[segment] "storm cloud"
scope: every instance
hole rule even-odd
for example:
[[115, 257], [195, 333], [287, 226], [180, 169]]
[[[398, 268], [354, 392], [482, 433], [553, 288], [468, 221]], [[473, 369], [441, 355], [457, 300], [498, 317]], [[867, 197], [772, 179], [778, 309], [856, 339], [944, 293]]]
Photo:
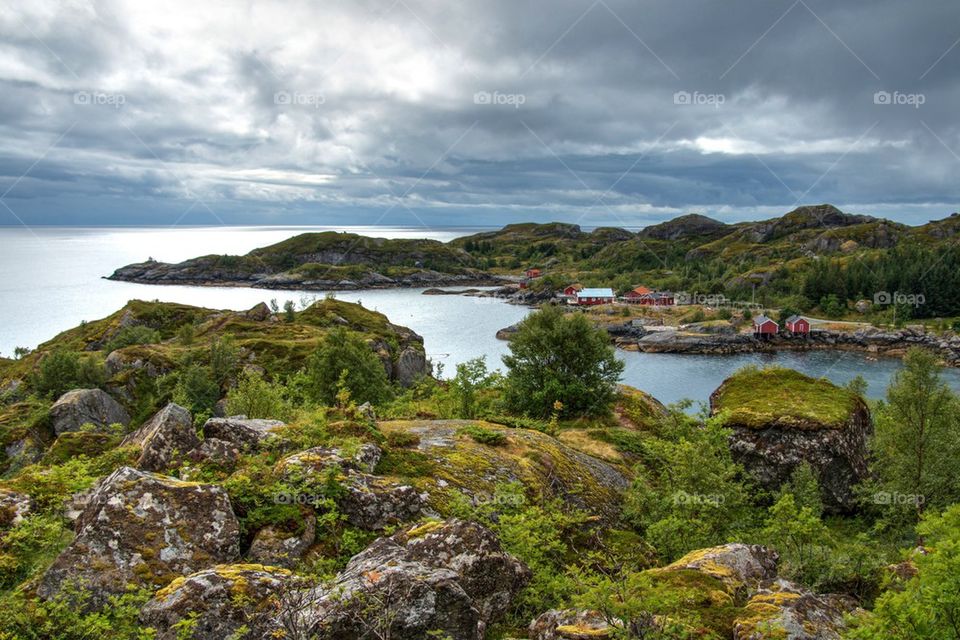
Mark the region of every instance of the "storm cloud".
[[951, 0], [731, 0], [609, 0], [493, 1], [375, 0], [316, 2], [37, 1], [6, 6], [0, 17], [0, 224], [351, 224], [487, 226], [518, 220], [563, 220], [593, 225], [641, 226], [694, 210], [729, 221], [776, 216], [799, 204], [830, 202], [849, 212], [878, 214], [914, 224], [950, 214], [960, 199], [960, 130], [955, 114], [960, 98], [960, 5]]

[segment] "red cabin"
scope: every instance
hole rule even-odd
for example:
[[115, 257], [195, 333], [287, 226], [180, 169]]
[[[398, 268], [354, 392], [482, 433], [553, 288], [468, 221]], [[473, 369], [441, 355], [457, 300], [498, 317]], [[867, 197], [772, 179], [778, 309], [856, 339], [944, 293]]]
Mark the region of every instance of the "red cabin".
[[779, 324], [763, 314], [756, 316], [753, 320], [753, 329], [755, 335], [776, 335], [779, 331]]
[[525, 271], [525, 276], [528, 278], [536, 278], [541, 276], [542, 274], [541, 270], [537, 268], [530, 268]]
[[629, 303], [645, 305], [646, 306], [671, 306], [675, 304], [675, 299], [673, 293], [655, 291], [643, 286], [639, 286], [623, 295], [623, 300]]
[[589, 289], [583, 289], [576, 294], [576, 304], [581, 305], [596, 305], [614, 303], [615, 297], [612, 289], [608, 288], [591, 288]]
[[583, 289], [583, 287], [580, 283], [570, 285], [563, 289], [563, 295], [569, 297], [575, 297], [577, 293]]
[[811, 328], [808, 320], [798, 315], [793, 315], [786, 319], [786, 327], [791, 333], [805, 335], [810, 333]]

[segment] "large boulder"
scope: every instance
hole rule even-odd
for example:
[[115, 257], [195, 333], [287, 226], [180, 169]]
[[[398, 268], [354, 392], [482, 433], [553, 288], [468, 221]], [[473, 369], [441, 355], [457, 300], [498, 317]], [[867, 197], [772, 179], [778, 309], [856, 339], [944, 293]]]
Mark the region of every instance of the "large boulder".
[[303, 557], [315, 540], [316, 528], [316, 516], [311, 512], [303, 516], [300, 529], [296, 531], [290, 531], [278, 526], [267, 526], [257, 532], [253, 540], [248, 553], [251, 560], [256, 563], [281, 567], [293, 567], [299, 559]]
[[114, 424], [129, 425], [130, 417], [126, 410], [107, 393], [99, 389], [76, 389], [66, 393], [59, 398], [50, 409], [50, 418], [55, 433], [59, 435], [65, 432], [77, 431], [85, 424], [91, 424], [98, 428], [102, 429]]
[[812, 379], [789, 368], [746, 369], [727, 379], [710, 397], [711, 413], [722, 415], [725, 425], [733, 431], [730, 441], [733, 456], [763, 488], [774, 492], [790, 479], [795, 470], [805, 461], [811, 465], [818, 479], [824, 505], [830, 512], [845, 512], [855, 507], [854, 486], [868, 477], [867, 443], [873, 428], [868, 407], [859, 396], [824, 379]]
[[200, 438], [197, 436], [190, 413], [187, 409], [173, 403], [169, 403], [140, 428], [127, 436], [123, 441], [122, 445], [138, 446], [143, 451], [137, 462], [138, 468], [150, 471], [163, 471], [182, 459], [201, 444]]
[[244, 450], [252, 450], [258, 447], [285, 425], [281, 420], [251, 419], [241, 416], [233, 416], [225, 418], [210, 418], [203, 426], [204, 438], [215, 438], [229, 442]]
[[851, 597], [836, 595], [817, 595], [781, 578], [763, 585], [749, 601], [735, 621], [733, 636], [734, 640], [839, 640], [846, 626], [845, 616], [858, 608]]
[[447, 635], [454, 640], [482, 640], [488, 625], [504, 616], [517, 592], [529, 581], [530, 572], [520, 561], [504, 552], [494, 534], [478, 524], [459, 520], [430, 523], [403, 530], [388, 538], [380, 538], [352, 559], [333, 584], [320, 589], [306, 615], [315, 621], [312, 631], [321, 636], [346, 640], [367, 638], [370, 629], [379, 629], [395, 640], [423, 640], [432, 631]]
[[31, 501], [29, 496], [6, 489], [0, 488], [0, 529], [15, 525], [23, 521], [24, 517], [30, 513], [31, 509]]
[[159, 591], [141, 608], [140, 617], [142, 624], [157, 630], [157, 640], [176, 640], [183, 637], [178, 626], [191, 619], [189, 637], [193, 640], [220, 640], [233, 637], [242, 628], [246, 629], [245, 638], [286, 637], [277, 635], [282, 629], [271, 614], [277, 603], [278, 596], [293, 579], [287, 570], [255, 564], [220, 565], [178, 578]]
[[335, 497], [339, 509], [351, 525], [368, 530], [379, 530], [389, 525], [408, 522], [419, 517], [428, 497], [408, 483], [378, 476], [371, 474], [383, 452], [374, 444], [363, 444], [351, 456], [336, 448], [316, 447], [287, 457], [279, 463], [279, 468], [288, 484], [301, 492], [296, 496], [285, 496], [280, 499], [290, 502], [312, 503], [314, 495], [319, 495], [329, 473], [333, 471], [340, 488]]
[[735, 598], [741, 600], [748, 594], [755, 592], [761, 583], [776, 578], [779, 556], [778, 552], [763, 546], [738, 543], [730, 543], [723, 545], [694, 551], [661, 569], [653, 570], [657, 574], [687, 571], [695, 571], [716, 579], [722, 584], [725, 591]]
[[430, 374], [430, 367], [423, 350], [412, 347], [407, 347], [402, 351], [393, 367], [393, 377], [401, 386], [408, 387], [412, 386], [417, 379]]
[[217, 486], [187, 482], [123, 466], [98, 484], [76, 522], [76, 537], [56, 559], [41, 579], [36, 593], [44, 600], [56, 596], [68, 585], [78, 585], [89, 592], [88, 607], [95, 608], [103, 605], [110, 594], [123, 594], [129, 585], [165, 585], [175, 578], [214, 564], [233, 561], [239, 555], [239, 526], [226, 492]]

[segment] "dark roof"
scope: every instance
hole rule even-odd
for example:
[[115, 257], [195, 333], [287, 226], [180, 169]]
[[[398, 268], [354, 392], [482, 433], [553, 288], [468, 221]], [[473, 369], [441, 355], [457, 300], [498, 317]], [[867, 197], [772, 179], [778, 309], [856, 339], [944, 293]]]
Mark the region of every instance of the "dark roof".
[[773, 322], [774, 324], [778, 324], [770, 318], [762, 314], [761, 314], [753, 318], [754, 323], [758, 325], [766, 324], [764, 323], [768, 322]]
[[804, 320], [804, 318], [798, 315], [792, 315], [786, 319], [786, 322], [791, 324], [795, 323], [800, 320]]

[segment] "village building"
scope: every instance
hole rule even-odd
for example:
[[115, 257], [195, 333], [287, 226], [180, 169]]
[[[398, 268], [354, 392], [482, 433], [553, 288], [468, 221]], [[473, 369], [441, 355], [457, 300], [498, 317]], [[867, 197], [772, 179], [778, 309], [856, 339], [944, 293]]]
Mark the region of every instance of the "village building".
[[779, 324], [763, 314], [761, 314], [753, 318], [753, 332], [755, 336], [767, 336], [776, 335], [779, 331]]
[[786, 326], [787, 330], [794, 334], [803, 335], [809, 334], [811, 330], [810, 322], [804, 317], [797, 315], [792, 315], [786, 319]]
[[563, 290], [562, 295], [568, 298], [575, 298], [577, 293], [584, 288], [582, 284], [577, 283], [566, 286]]
[[576, 293], [575, 302], [578, 305], [595, 305], [613, 303], [615, 299], [614, 291], [610, 288], [584, 288]]
[[676, 303], [673, 293], [669, 292], [654, 291], [644, 286], [639, 286], [634, 289], [626, 293], [622, 298], [625, 302], [650, 306], [672, 306]]

